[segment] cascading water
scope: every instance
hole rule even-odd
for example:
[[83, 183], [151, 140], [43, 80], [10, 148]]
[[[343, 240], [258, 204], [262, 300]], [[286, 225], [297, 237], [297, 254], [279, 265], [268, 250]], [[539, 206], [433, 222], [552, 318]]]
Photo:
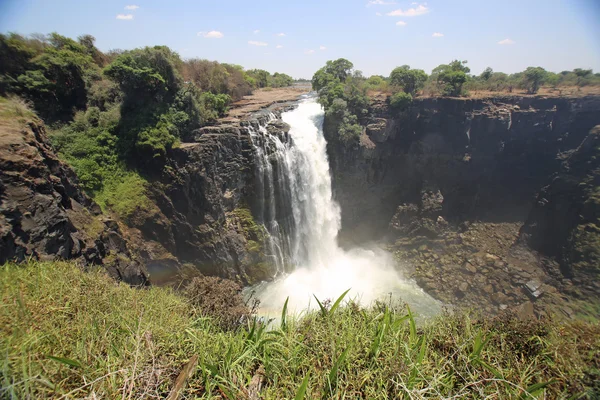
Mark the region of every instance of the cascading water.
[[[274, 281], [261, 283], [253, 288], [255, 294], [261, 302], [260, 308], [264, 312], [273, 313], [280, 309], [288, 296], [290, 309], [299, 311], [314, 306], [313, 294], [322, 299], [335, 298], [351, 287], [350, 295], [365, 305], [391, 293], [405, 301], [424, 314], [436, 313], [439, 308], [439, 303], [427, 295], [413, 283], [403, 280], [395, 269], [391, 256], [382, 250], [354, 249], [347, 251], [339, 247], [336, 240], [341, 220], [339, 205], [333, 200], [330, 171], [326, 151], [326, 142], [322, 132], [323, 110], [313, 97], [300, 102], [296, 109], [282, 114], [282, 120], [290, 125], [289, 140], [283, 141], [277, 136], [269, 134], [263, 126], [258, 133], [251, 129], [251, 135], [258, 159], [257, 164], [258, 192], [263, 194], [259, 211], [261, 219], [271, 236], [268, 250], [277, 263], [277, 272], [290, 272], [278, 276]], [[280, 220], [285, 220], [284, 227], [280, 226]], [[287, 209], [289, 216], [278, 215], [285, 214]]]
[[[289, 261], [289, 232], [284, 232], [281, 228], [277, 213], [278, 204], [287, 200], [285, 187], [288, 180], [289, 168], [287, 168], [287, 160], [285, 156], [288, 150], [280, 138], [267, 132], [266, 127], [262, 125], [258, 127], [258, 133], [252, 126], [248, 127], [250, 135], [256, 153], [257, 167], [256, 175], [257, 179], [258, 207], [258, 220], [263, 223], [269, 234], [266, 239], [268, 256], [276, 267], [277, 274], [283, 273], [286, 265]], [[275, 116], [270, 113], [268, 121], [274, 120]], [[286, 206], [279, 204], [280, 209]]]

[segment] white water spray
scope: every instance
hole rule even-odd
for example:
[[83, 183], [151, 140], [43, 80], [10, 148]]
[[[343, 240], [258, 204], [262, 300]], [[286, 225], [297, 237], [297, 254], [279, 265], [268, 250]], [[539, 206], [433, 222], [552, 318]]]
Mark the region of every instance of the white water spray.
[[[395, 269], [393, 260], [390, 255], [382, 250], [353, 249], [348, 252], [339, 247], [336, 239], [341, 223], [340, 208], [333, 199], [330, 172], [326, 151], [326, 142], [322, 132], [323, 110], [314, 99], [310, 98], [301, 102], [297, 108], [282, 115], [283, 121], [289, 124], [291, 141], [285, 144], [275, 137], [262, 130], [266, 142], [271, 142], [271, 154], [263, 147], [255, 134], [252, 139], [259, 157], [264, 157], [258, 163], [259, 189], [265, 195], [264, 206], [272, 212], [264, 212], [263, 222], [280, 247], [287, 249], [293, 269], [289, 274], [282, 274], [273, 281], [260, 284], [253, 288], [261, 303], [261, 311], [272, 315], [278, 312], [288, 296], [290, 309], [298, 312], [316, 305], [313, 294], [322, 300], [335, 299], [346, 290], [352, 288], [347, 298], [353, 298], [365, 305], [392, 294], [396, 300], [401, 299], [422, 313], [431, 314], [439, 310], [439, 303], [427, 295], [413, 283], [403, 280]], [[288, 203], [292, 214], [283, 231], [277, 223], [276, 209], [282, 209], [281, 201]], [[272, 161], [280, 174], [285, 176], [274, 177]], [[276, 231], [271, 232], [271, 227], [277, 227]], [[279, 197], [274, 195], [276, 191], [280, 193]], [[286, 185], [275, 190], [278, 185]]]

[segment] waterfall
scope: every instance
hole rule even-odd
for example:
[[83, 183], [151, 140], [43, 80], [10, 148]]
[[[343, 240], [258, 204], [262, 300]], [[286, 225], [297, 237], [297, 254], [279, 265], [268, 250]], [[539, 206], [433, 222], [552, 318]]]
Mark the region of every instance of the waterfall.
[[[286, 201], [288, 197], [287, 183], [290, 171], [286, 155], [289, 151], [289, 145], [284, 144], [279, 137], [268, 133], [265, 125], [260, 125], [257, 131], [252, 125], [248, 128], [256, 156], [256, 179], [258, 207], [258, 219], [265, 227], [269, 234], [266, 239], [267, 255], [276, 267], [277, 275], [283, 273], [286, 269], [286, 265], [290, 263], [289, 238], [290, 232], [282, 230], [280, 226], [280, 219], [277, 211], [286, 208], [284, 204], [278, 204]], [[268, 117], [267, 123], [276, 118], [271, 113]]]
[[257, 192], [259, 196], [258, 217], [270, 234], [268, 250], [277, 267], [278, 275], [274, 281], [260, 284], [254, 288], [264, 311], [277, 311], [288, 296], [291, 309], [302, 310], [315, 304], [310, 302], [313, 294], [322, 299], [335, 298], [348, 289], [352, 288], [350, 295], [363, 303], [369, 303], [382, 296], [394, 293], [402, 295], [402, 299], [424, 310], [437, 309], [438, 304], [413, 283], [403, 280], [395, 269], [395, 263], [389, 254], [380, 249], [354, 249], [347, 251], [337, 245], [337, 235], [341, 225], [341, 210], [333, 198], [330, 170], [326, 150], [326, 142], [322, 131], [324, 112], [314, 98], [307, 98], [299, 103], [298, 108], [282, 114], [282, 120], [290, 125], [289, 137], [285, 140], [268, 132], [266, 127], [252, 128], [250, 133], [257, 160]]

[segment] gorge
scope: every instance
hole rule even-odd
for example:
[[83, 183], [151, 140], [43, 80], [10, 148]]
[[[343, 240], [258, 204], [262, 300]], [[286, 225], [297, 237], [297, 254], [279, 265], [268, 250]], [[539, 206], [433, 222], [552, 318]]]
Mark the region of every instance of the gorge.
[[[585, 182], [585, 173], [595, 174], [591, 164], [573, 176], [571, 164], [578, 157], [588, 159], [594, 136], [589, 130], [599, 122], [599, 97], [561, 98], [514, 97], [482, 99], [421, 99], [399, 114], [375, 98], [369, 120], [357, 146], [341, 143], [312, 95], [301, 99], [265, 104], [266, 108], [187, 133], [181, 146], [173, 150], [162, 173], [153, 176], [148, 187], [149, 205], [142, 207], [126, 222], [109, 218], [76, 187], [71, 169], [57, 162], [45, 138], [42, 124], [32, 122], [25, 131], [23, 151], [12, 141], [3, 146], [3, 198], [22, 189], [19, 180], [36, 182], [36, 158], [14, 156], [39, 153], [58, 185], [52, 196], [58, 200], [50, 207], [41, 203], [45, 188], [21, 195], [19, 203], [3, 203], [3, 257], [82, 258], [86, 263], [103, 264], [117, 277], [131, 283], [176, 284], [199, 273], [233, 279], [251, 288], [267, 310], [276, 311], [289, 295], [292, 307], [304, 309], [314, 298], [331, 299], [352, 288], [351, 297], [359, 295], [365, 304], [390, 293], [426, 313], [441, 303], [469, 306], [494, 314], [509, 307], [537, 314], [560, 310], [568, 317], [581, 311], [581, 304], [596, 297], [594, 282], [594, 253], [572, 253], [577, 243], [569, 234], [590, 225], [575, 212], [556, 229], [542, 228], [556, 219], [539, 206], [552, 201], [553, 177], [568, 174], [576, 182]], [[575, 210], [586, 202], [586, 211], [594, 204], [584, 192], [580, 198], [565, 198], [561, 207]], [[50, 243], [31, 230], [30, 214], [44, 230], [58, 233]], [[527, 283], [544, 292], [540, 298], [530, 296]], [[574, 256], [581, 268], [568, 268]]]
[[[263, 134], [263, 141], [271, 146], [256, 145], [259, 196], [262, 192], [258, 222], [263, 221], [269, 233], [268, 249], [278, 272], [273, 283], [262, 283], [252, 289], [259, 300], [262, 312], [278, 313], [287, 298], [290, 310], [302, 311], [310, 305], [312, 296], [322, 299], [334, 299], [350, 288], [349, 297], [367, 305], [389, 294], [407, 302], [419, 312], [431, 314], [439, 308], [436, 302], [423, 293], [416, 285], [402, 279], [395, 268], [392, 258], [380, 249], [369, 250], [357, 248], [346, 251], [337, 245], [337, 235], [340, 228], [340, 207], [333, 201], [330, 173], [322, 127], [324, 112], [312, 96], [301, 101], [295, 109], [282, 114], [281, 119], [291, 128], [283, 143], [277, 136], [270, 136], [264, 127], [260, 127]], [[288, 267], [281, 268], [287, 260]], [[252, 142], [259, 142], [256, 136]]]
[[[132, 398], [163, 397], [176, 386], [176, 371], [185, 370], [197, 353], [202, 363], [189, 380], [186, 394], [247, 393], [246, 385], [265, 376], [262, 393], [273, 398], [290, 398], [310, 379], [312, 393], [329, 393], [327, 377], [344, 356], [337, 391], [363, 386], [371, 393], [402, 397], [408, 390], [391, 385], [391, 376], [421, 376], [414, 388], [461, 396], [465, 387], [508, 398], [536, 384], [559, 378], [545, 390], [551, 398], [565, 398], [565, 394], [596, 393], [598, 329], [594, 321], [598, 314], [598, 203], [600, 133], [598, 129], [598, 98], [491, 98], [471, 102], [464, 99], [419, 99], [401, 113], [376, 100], [358, 143], [344, 143], [331, 127], [332, 120], [311, 95], [296, 100], [297, 94], [283, 101], [263, 103], [250, 111], [235, 110], [217, 124], [190, 131], [169, 154], [163, 170], [148, 176], [147, 199], [136, 198], [136, 208], [126, 220], [101, 208], [80, 189], [76, 173], [55, 154], [42, 121], [22, 110], [19, 117], [6, 120], [6, 104], [0, 104], [0, 255], [4, 264], [0, 281], [3, 291], [2, 336], [7, 376], [19, 377], [6, 387], [16, 393], [35, 393], [35, 397], [57, 397], [43, 385], [21, 385], [24, 376], [46, 374], [61, 390], [120, 395], [123, 391], [102, 378], [116, 370], [116, 386], [132, 392]], [[238, 286], [237, 282], [262, 303], [251, 319], [233, 314], [234, 328], [218, 324], [230, 310], [240, 310]], [[457, 388], [440, 383], [447, 377], [467, 380]], [[341, 308], [331, 302], [351, 288]], [[503, 385], [482, 384], [482, 377], [496, 381], [501, 373]], [[482, 344], [482, 359], [472, 356], [479, 340]], [[306, 374], [297, 368], [308, 364]]]

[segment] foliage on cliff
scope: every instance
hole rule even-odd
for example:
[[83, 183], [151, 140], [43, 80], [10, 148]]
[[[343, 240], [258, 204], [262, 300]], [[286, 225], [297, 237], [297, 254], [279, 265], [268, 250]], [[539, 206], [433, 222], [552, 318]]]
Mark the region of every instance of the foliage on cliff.
[[339, 139], [348, 146], [357, 145], [362, 129], [359, 122], [364, 121], [368, 114], [369, 100], [366, 93], [367, 89], [364, 84], [364, 79], [359, 71], [353, 71], [353, 64], [344, 58], [333, 61], [328, 61], [326, 65], [315, 73], [312, 80], [313, 89], [317, 90], [319, 95], [319, 103], [324, 107], [328, 122], [333, 126], [332, 131], [339, 132]]
[[0, 94], [17, 94], [32, 103], [37, 113], [53, 128], [52, 139], [61, 156], [71, 164], [77, 174], [84, 189], [102, 205], [112, 209], [126, 219], [138, 203], [141, 207], [149, 202], [145, 194], [145, 179], [136, 171], [144, 171], [144, 175], [160, 170], [170, 149], [177, 146], [182, 137], [226, 114], [230, 103], [251, 92], [256, 87], [290, 85], [292, 80], [288, 75], [263, 71], [267, 81], [258, 83], [256, 70], [246, 71], [240, 66], [195, 59], [183, 61], [178, 54], [164, 45], [124, 51], [114, 51], [104, 54], [94, 46], [94, 37], [87, 35], [80, 36], [77, 41], [55, 33], [26, 37], [12, 34], [0, 36]]
[[189, 289], [190, 299], [165, 288], [136, 289], [116, 283], [99, 271], [84, 272], [74, 265], [63, 263], [41, 263], [24, 266], [6, 265], [0, 269], [0, 349], [2, 360], [0, 367], [0, 396], [10, 398], [166, 398], [179, 372], [193, 355], [198, 355], [199, 365], [192, 372], [183, 396], [199, 398], [247, 398], [250, 391], [260, 386], [260, 397], [267, 399], [292, 398], [477, 398], [490, 397], [531, 399], [538, 398], [594, 398], [599, 395], [600, 359], [600, 328], [597, 324], [542, 321], [519, 321], [508, 315], [491, 319], [472, 318], [465, 314], [444, 314], [434, 319], [416, 323], [413, 315], [404, 307], [380, 303], [365, 309], [352, 302], [325, 302], [322, 310], [294, 318], [286, 313], [268, 330], [260, 320], [249, 319], [236, 329], [224, 330], [215, 311], [227, 306], [237, 294], [235, 288], [228, 289], [208, 303], [199, 304], [197, 296], [211, 289], [201, 283]]
[[318, 93], [320, 103], [324, 107], [326, 116], [325, 123], [329, 132], [338, 132], [329, 140], [339, 140], [343, 144], [350, 147], [356, 146], [369, 119], [370, 97], [385, 94], [391, 111], [395, 113], [404, 111], [410, 106], [414, 97], [422, 95], [459, 97], [468, 96], [470, 90], [505, 91], [511, 92], [518, 88], [529, 94], [535, 94], [544, 85], [556, 88], [565, 85], [570, 86], [600, 85], [600, 74], [593, 74], [591, 70], [577, 69], [556, 74], [539, 67], [530, 67], [522, 72], [509, 75], [486, 68], [480, 76], [471, 75], [467, 60], [454, 60], [447, 64], [442, 64], [433, 69], [430, 75], [419, 69], [413, 69], [406, 64], [393, 69], [388, 77], [377, 75], [366, 78], [361, 71], [355, 70], [353, 63], [343, 58], [329, 61], [312, 76], [312, 86]]

